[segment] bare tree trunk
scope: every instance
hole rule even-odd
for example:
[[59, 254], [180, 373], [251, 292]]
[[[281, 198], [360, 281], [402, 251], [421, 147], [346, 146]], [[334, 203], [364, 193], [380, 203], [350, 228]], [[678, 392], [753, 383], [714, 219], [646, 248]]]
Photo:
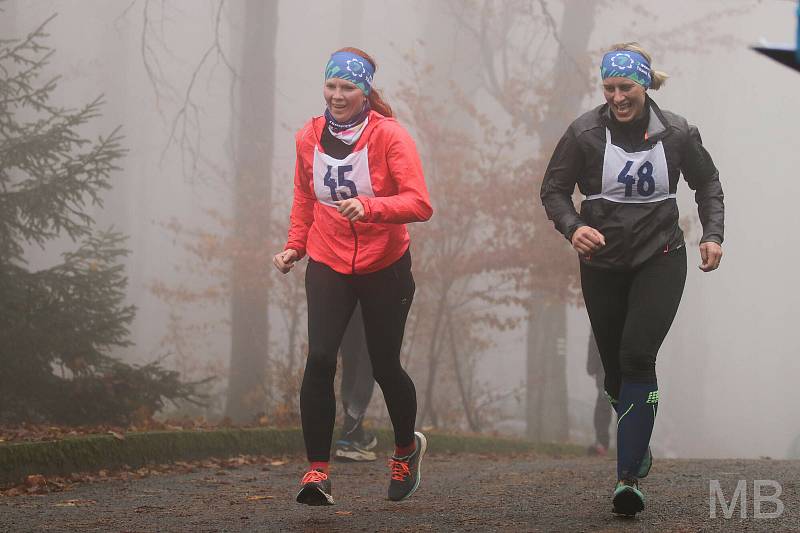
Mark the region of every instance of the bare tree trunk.
[[[478, 51], [478, 44], [461, 33], [450, 16], [448, 6], [438, 2], [430, 2], [425, 5], [427, 11], [424, 16], [425, 25], [421, 42], [426, 63], [444, 69], [448, 78], [472, 95], [477, 89], [474, 82], [479, 66], [474, 63], [474, 56]], [[453, 284], [452, 280], [442, 282], [437, 302], [433, 329], [427, 356], [428, 366], [422, 406], [417, 424], [423, 425], [427, 419], [435, 428], [439, 423], [436, 404], [437, 380], [439, 376], [440, 365], [445, 356], [442, 352], [446, 344], [445, 336], [447, 332], [445, 312]], [[459, 127], [465, 132], [472, 132], [475, 128], [475, 122], [466, 112], [455, 116], [445, 118], [449, 127]], [[443, 147], [438, 144], [425, 147], [432, 156], [425, 168], [427, 176], [436, 176], [439, 172], [436, 163], [436, 154], [446, 153], [451, 146]], [[451, 89], [442, 87], [431, 80], [423, 79], [422, 84], [426, 93], [436, 93], [436, 98], [446, 99], [454, 97]], [[473, 377], [457, 375], [457, 378], [469, 381]], [[435, 292], [434, 287], [426, 287], [421, 290]], [[465, 415], [469, 420], [470, 414], [466, 410], [465, 402]], [[451, 355], [456, 356], [459, 352], [453, 351]]]
[[458, 351], [457, 343], [450, 318], [447, 319], [447, 332], [449, 336], [450, 351], [454, 367], [454, 371], [458, 388], [462, 403], [466, 420], [470, 431], [479, 432], [480, 428], [473, 409], [473, 398], [462, 374], [462, 361]]
[[566, 314], [565, 305], [561, 302], [539, 300], [534, 307], [528, 324], [527, 351], [527, 377], [526, 381], [527, 393], [527, 436], [538, 441], [563, 441], [568, 439], [568, 416], [567, 403], [565, 338], [566, 332]]
[[[244, 30], [242, 38], [242, 65], [237, 109], [238, 115], [235, 132], [236, 166], [234, 209], [234, 229], [236, 242], [250, 250], [256, 250], [269, 242], [268, 230], [271, 201], [271, 168], [273, 152], [275, 58], [278, 1], [246, 0], [241, 9]], [[233, 259], [231, 282], [231, 332], [232, 336], [228, 395], [225, 415], [237, 422], [250, 421], [265, 408], [265, 384], [268, 355], [268, 290], [262, 276], [258, 276], [252, 265], [254, 254], [238, 254]]]
[[[527, 390], [526, 433], [529, 438], [541, 441], [565, 441], [569, 435], [565, 345], [566, 327], [566, 303], [547, 301], [534, 295], [529, 312], [527, 351]], [[579, 111], [583, 98], [591, 88], [587, 76], [588, 68], [579, 61], [586, 55], [589, 38], [593, 29], [596, 3], [583, 0], [565, 0], [565, 9], [559, 35], [561, 50], [555, 63], [552, 79], [557, 80], [556, 87], [549, 102], [544, 106], [547, 111], [540, 136], [543, 153], [549, 153], [556, 144], [569, 122]], [[550, 238], [562, 238], [553, 233]]]
[[427, 356], [428, 366], [427, 379], [422, 410], [418, 419], [418, 425], [423, 426], [426, 419], [430, 419], [431, 424], [435, 427], [438, 425], [438, 417], [436, 413], [434, 401], [434, 394], [438, 367], [440, 360], [440, 347], [442, 343], [442, 326], [444, 310], [447, 303], [447, 295], [448, 289], [445, 289], [436, 309], [433, 327]]

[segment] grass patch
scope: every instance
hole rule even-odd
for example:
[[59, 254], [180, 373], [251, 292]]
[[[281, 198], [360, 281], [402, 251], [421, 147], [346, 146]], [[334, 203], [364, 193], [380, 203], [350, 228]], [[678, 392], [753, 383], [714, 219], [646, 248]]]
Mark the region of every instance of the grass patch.
[[[297, 428], [284, 429], [254, 428], [250, 429], [233, 429], [141, 432], [126, 434], [123, 441], [110, 435], [83, 436], [48, 442], [31, 442], [0, 444], [0, 485], [9, 486], [23, 482], [28, 475], [65, 476], [75, 472], [87, 472], [125, 467], [138, 468], [144, 465], [203, 459], [211, 457], [224, 458], [242, 454], [257, 455], [277, 455], [303, 453], [304, 445], [301, 431]], [[435, 453], [520, 453], [533, 452], [551, 456], [583, 455], [583, 447], [566, 444], [545, 444], [506, 438], [426, 432], [430, 450]], [[374, 431], [378, 435], [380, 451], [390, 451], [393, 445], [392, 430], [380, 429]]]
[[[425, 431], [430, 451], [434, 453], [497, 453], [501, 454], [520, 453], [536, 453], [549, 456], [581, 456], [586, 454], [585, 447], [571, 444], [553, 443], [540, 443], [519, 439], [469, 434], [442, 433], [433, 431]], [[378, 437], [379, 443], [378, 448], [382, 450], [393, 450], [394, 435], [392, 431], [388, 429], [373, 430]]]

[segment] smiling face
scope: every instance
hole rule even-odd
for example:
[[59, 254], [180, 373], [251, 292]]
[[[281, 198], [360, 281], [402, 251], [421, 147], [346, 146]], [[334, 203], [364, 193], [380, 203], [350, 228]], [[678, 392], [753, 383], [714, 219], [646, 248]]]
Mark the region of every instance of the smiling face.
[[630, 122], [640, 117], [643, 112], [646, 99], [646, 92], [643, 86], [628, 78], [622, 77], [610, 77], [603, 80], [603, 90], [605, 98], [611, 109], [616, 119], [621, 122]]
[[325, 81], [323, 89], [324, 98], [328, 108], [336, 121], [341, 122], [345, 122], [361, 111], [367, 98], [363, 91], [350, 81], [338, 78], [330, 78]]

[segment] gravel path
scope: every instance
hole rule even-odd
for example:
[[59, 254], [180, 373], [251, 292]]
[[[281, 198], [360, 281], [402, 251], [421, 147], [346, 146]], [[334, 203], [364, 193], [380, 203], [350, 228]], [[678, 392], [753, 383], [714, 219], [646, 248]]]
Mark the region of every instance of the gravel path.
[[[479, 531], [661, 531], [800, 531], [800, 461], [746, 460], [658, 460], [643, 486], [648, 496], [647, 510], [636, 519], [620, 519], [609, 513], [614, 464], [610, 459], [582, 458], [557, 459], [529, 456], [428, 455], [423, 464], [424, 477], [420, 490], [409, 500], [395, 504], [384, 499], [389, 469], [384, 463], [334, 465], [332, 476], [336, 506], [311, 508], [297, 504], [292, 500], [305, 463], [295, 457], [284, 464], [247, 466], [229, 470], [199, 470], [193, 473], [160, 475], [133, 481], [107, 481], [77, 485], [66, 492], [0, 498], [0, 531], [226, 532], [231, 531]], [[709, 518], [709, 480], [718, 480], [729, 502], [739, 479], [747, 480], [747, 518], [741, 519], [739, 506], [731, 519], [725, 519], [720, 505], [716, 505], [717, 518]], [[782, 485], [781, 501], [785, 507], [780, 518], [753, 518], [753, 480], [774, 480]], [[775, 512], [776, 505], [765, 501], [761, 513]], [[775, 491], [766, 486], [764, 495]]]

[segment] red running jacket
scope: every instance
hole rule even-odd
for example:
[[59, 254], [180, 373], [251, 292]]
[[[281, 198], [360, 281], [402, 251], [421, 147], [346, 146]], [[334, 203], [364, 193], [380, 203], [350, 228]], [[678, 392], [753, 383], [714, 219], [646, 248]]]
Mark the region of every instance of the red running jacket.
[[[294, 195], [286, 249], [295, 249], [301, 259], [306, 253], [314, 260], [344, 274], [363, 274], [378, 271], [394, 263], [405, 253], [410, 241], [405, 223], [429, 220], [433, 212], [425, 183], [420, 159], [412, 138], [396, 120], [371, 110], [368, 123], [350, 155], [339, 161], [324, 153], [319, 141], [326, 121], [323, 115], [312, 118], [296, 135], [296, 167], [294, 181]], [[357, 197], [365, 207], [365, 217], [353, 224], [338, 213], [334, 201]]]

